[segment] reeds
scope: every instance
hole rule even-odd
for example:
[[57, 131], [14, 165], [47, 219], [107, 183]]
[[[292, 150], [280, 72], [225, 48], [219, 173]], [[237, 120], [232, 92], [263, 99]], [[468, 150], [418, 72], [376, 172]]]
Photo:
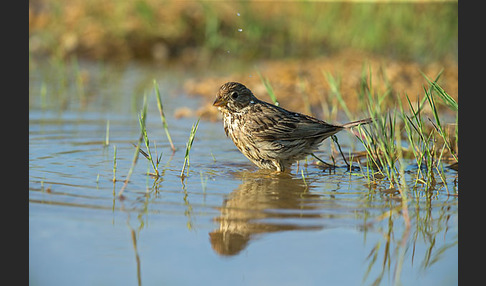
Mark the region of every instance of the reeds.
[[268, 78], [262, 76], [260, 72], [258, 71], [257, 70], [258, 76], [259, 74], [260, 79], [264, 85], [268, 94], [274, 105], [279, 106], [279, 103], [276, 96], [274, 91]]
[[[455, 162], [459, 162], [456, 152], [456, 148], [451, 146], [456, 146], [458, 140], [457, 133], [451, 137], [447, 135], [441, 122], [438, 112], [438, 107], [434, 98], [434, 91], [438, 92], [446, 105], [448, 105], [452, 110], [457, 112], [457, 104], [437, 83], [440, 74], [433, 82], [425, 76], [429, 84], [429, 89], [424, 88], [425, 97], [423, 101], [418, 100], [415, 109], [409, 98], [410, 97], [406, 96], [410, 113], [410, 115], [404, 112], [402, 107], [402, 115], [409, 145], [417, 164], [417, 168], [416, 183], [419, 182], [425, 185], [427, 189], [436, 183], [434, 174], [437, 174], [441, 180], [445, 183], [443, 174], [443, 166], [442, 162], [446, 152]], [[427, 103], [430, 109], [434, 119], [428, 117], [426, 122], [422, 113], [423, 107], [420, 103]], [[457, 113], [456, 114], [456, 122], [457, 120]]]
[[[146, 121], [147, 117], [147, 110], [148, 106], [147, 101], [147, 95], [144, 95], [143, 100], [143, 105], [138, 118], [140, 130], [140, 136], [137, 144], [133, 144], [135, 147], [135, 152], [132, 160], [132, 164], [129, 170], [123, 186], [118, 195], [123, 198], [122, 194], [127, 185], [137, 161], [139, 154], [142, 154], [149, 162], [154, 172], [147, 172], [147, 174], [155, 178], [155, 182], [165, 173], [165, 169], [168, 165], [168, 161], [163, 171], [159, 167], [162, 160], [162, 151], [159, 156], [157, 149], [158, 148], [154, 140], [152, 145], [148, 134]], [[184, 162], [181, 171], [180, 176], [182, 180], [187, 176], [190, 163], [189, 158], [189, 154], [193, 144], [200, 119], [198, 119], [192, 126], [189, 138], [186, 144], [186, 150], [184, 158]], [[162, 102], [156, 81], [154, 80], [154, 87], [159, 113], [173, 154], [173, 156], [176, 150], [169, 133], [167, 121], [164, 114]], [[113, 183], [116, 181], [116, 145], [114, 151]], [[142, 141], [145, 147], [145, 150], [141, 148]], [[172, 156], [170, 156], [169, 163], [172, 158]]]
[[162, 122], [164, 127], [165, 132], [170, 144], [173, 153], [174, 152], [176, 151], [169, 132], [167, 121], [165, 115], [163, 111], [163, 107], [161, 97], [159, 90], [158, 85], [155, 79], [154, 79], [153, 83], [157, 101], [157, 105], [161, 119]]
[[[339, 103], [348, 118], [351, 120], [353, 119], [352, 113], [349, 111], [340, 91], [340, 81], [341, 83], [340, 77], [334, 77], [330, 72], [326, 72], [322, 71], [330, 87], [331, 91], [331, 95], [335, 97]], [[333, 106], [333, 110], [330, 112], [334, 115], [337, 110], [337, 106]]]
[[[144, 132], [142, 128], [142, 130], [136, 145], [135, 146], [135, 151], [132, 160], [131, 166], [126, 177], [124, 181], [124, 183], [118, 194], [118, 197], [123, 198], [123, 193], [128, 183], [138, 159], [139, 154], [141, 149], [140, 148], [141, 144], [144, 139]], [[141, 127], [146, 125], [145, 124], [146, 115], [147, 107], [147, 103], [146, 96], [144, 96], [143, 102], [143, 106], [142, 111], [139, 117], [139, 122]]]
[[[369, 86], [365, 89], [369, 114], [374, 120], [369, 130], [365, 127], [360, 128], [358, 139], [360, 140], [365, 148], [370, 165], [373, 169], [372, 176], [377, 173], [389, 180], [390, 187], [399, 190], [406, 188], [402, 179], [403, 175], [403, 158], [406, 153], [412, 153], [417, 167], [416, 181], [425, 184], [428, 189], [434, 182], [437, 174], [445, 184], [443, 173], [442, 161], [447, 152], [457, 163], [458, 158], [453, 147], [457, 145], [457, 136], [450, 138], [445, 132], [439, 116], [438, 108], [434, 96], [434, 92], [439, 93], [439, 97], [453, 110], [457, 110], [457, 104], [437, 83], [440, 73], [433, 82], [427, 79], [429, 87], [424, 87], [425, 98], [417, 100], [417, 107], [413, 105], [408, 95], [405, 95], [408, 103], [408, 111], [403, 107], [400, 99], [398, 107], [388, 108], [387, 112], [383, 112], [384, 108], [383, 104], [385, 95], [374, 94], [370, 77]], [[431, 111], [433, 119], [422, 114], [426, 103]], [[407, 138], [408, 149], [402, 148], [402, 137]]]
[[160, 175], [158, 167], [160, 162], [161, 162], [162, 153], [158, 156], [157, 151], [156, 144], [154, 144], [155, 152], [155, 161], [150, 147], [150, 141], [148, 137], [146, 126], [146, 116], [147, 110], [146, 95], [144, 98], [144, 103], [142, 112], [140, 116], [139, 117], [139, 123], [141, 131], [141, 135], [143, 138], [147, 152], [141, 149], [139, 150], [142, 155], [151, 163], [154, 173], [148, 173], [158, 179]]
[[110, 122], [111, 121], [107, 120], [106, 128], [105, 137], [104, 146], [108, 146], [109, 144], [109, 134]]
[[114, 147], [114, 151], [113, 164], [113, 176], [112, 180], [114, 184], [116, 182], [116, 178], [117, 162], [117, 149], [116, 145], [112, 146]]
[[[189, 138], [186, 144], [186, 148], [183, 166], [181, 172], [180, 176], [182, 180], [185, 178], [184, 172], [186, 168], [186, 165], [189, 169], [190, 162], [189, 161], [189, 155], [196, 133], [199, 123], [200, 119], [198, 119], [192, 126]], [[189, 170], [187, 168], [187, 172], [188, 174]]]
[[365, 148], [372, 167], [383, 177], [388, 177], [390, 184], [390, 188], [394, 186], [398, 181], [397, 178], [397, 172], [396, 163], [397, 159], [396, 154], [397, 154], [395, 142], [396, 122], [396, 112], [391, 112], [386, 115], [378, 116], [373, 116], [372, 129], [370, 130], [365, 127], [359, 127], [360, 136], [357, 136]]

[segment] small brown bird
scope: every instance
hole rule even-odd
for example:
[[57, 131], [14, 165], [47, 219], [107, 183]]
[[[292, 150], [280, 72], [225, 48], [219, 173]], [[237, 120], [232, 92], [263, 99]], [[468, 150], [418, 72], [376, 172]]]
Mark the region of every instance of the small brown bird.
[[322, 141], [343, 129], [372, 122], [370, 118], [339, 125], [334, 125], [303, 114], [289, 111], [269, 103], [257, 99], [247, 87], [237, 82], [227, 82], [220, 87], [216, 99], [213, 104], [222, 112], [225, 132], [233, 141], [237, 148], [251, 161], [262, 169], [271, 169], [283, 172], [289, 168], [293, 163], [306, 157], [314, 152]]

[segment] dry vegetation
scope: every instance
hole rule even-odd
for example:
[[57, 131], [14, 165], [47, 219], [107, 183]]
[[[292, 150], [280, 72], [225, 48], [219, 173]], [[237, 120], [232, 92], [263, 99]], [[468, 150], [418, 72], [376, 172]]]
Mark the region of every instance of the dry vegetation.
[[329, 84], [326, 73], [330, 73], [335, 79], [339, 79], [340, 85], [339, 91], [346, 102], [349, 109], [353, 111], [361, 107], [358, 99], [361, 87], [371, 68], [374, 91], [379, 93], [390, 92], [389, 100], [394, 101], [398, 97], [406, 105], [406, 93], [413, 101], [419, 94], [423, 99], [423, 87], [427, 83], [421, 72], [433, 79], [443, 69], [439, 84], [457, 101], [458, 87], [458, 73], [457, 62], [450, 60], [425, 64], [409, 61], [402, 61], [365, 53], [347, 51], [338, 53], [331, 57], [322, 57], [305, 60], [267, 61], [248, 71], [217, 77], [196, 78], [185, 83], [185, 90], [190, 94], [205, 96], [206, 104], [197, 111], [198, 115], [208, 118], [217, 119], [219, 115], [216, 109], [211, 104], [220, 85], [227, 81], [240, 81], [246, 85], [261, 99], [270, 101], [264, 85], [257, 71], [264, 77], [269, 80], [281, 105], [288, 109], [320, 116], [328, 116], [323, 109], [329, 109], [333, 106], [338, 106], [337, 98], [333, 95], [333, 91]]

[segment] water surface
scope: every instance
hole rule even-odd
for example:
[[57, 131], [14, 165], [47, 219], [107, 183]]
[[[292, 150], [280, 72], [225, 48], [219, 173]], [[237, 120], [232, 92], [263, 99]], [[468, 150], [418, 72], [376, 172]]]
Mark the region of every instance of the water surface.
[[[435, 188], [427, 191], [420, 185], [409, 192], [408, 210], [412, 226], [407, 230], [401, 211], [401, 201], [396, 195], [383, 192], [387, 184], [371, 186], [363, 171], [340, 167], [333, 170], [324, 169], [308, 161], [293, 166], [290, 174], [277, 174], [259, 170], [244, 157], [224, 134], [221, 122], [201, 121], [191, 150], [188, 176], [182, 182], [180, 176], [189, 131], [198, 117], [174, 118], [174, 110], [182, 106], [197, 108], [201, 99], [186, 96], [178, 87], [190, 76], [136, 64], [119, 68], [106, 64], [78, 63], [78, 73], [70, 66], [59, 67], [47, 62], [41, 63], [30, 72], [29, 153], [29, 278], [31, 285], [229, 285], [371, 285], [375, 283], [379, 285], [454, 285], [458, 283], [457, 260], [458, 224], [457, 171], [445, 170], [447, 184], [437, 184]], [[137, 117], [144, 93], [149, 97], [147, 128], [151, 140], [162, 154], [162, 176], [157, 180], [147, 175], [152, 166], [140, 156], [121, 200], [118, 196], [129, 170], [140, 131]], [[177, 151], [172, 153], [160, 120], [152, 90], [152, 79], [159, 81], [171, 135]], [[358, 142], [348, 133], [343, 132], [338, 136], [344, 152], [361, 150]], [[318, 154], [328, 160], [330, 143], [326, 141]], [[414, 166], [410, 162], [408, 182], [414, 187]], [[114, 149], [116, 145], [116, 181], [113, 183]], [[105, 145], [107, 122], [109, 120], [109, 143]]]

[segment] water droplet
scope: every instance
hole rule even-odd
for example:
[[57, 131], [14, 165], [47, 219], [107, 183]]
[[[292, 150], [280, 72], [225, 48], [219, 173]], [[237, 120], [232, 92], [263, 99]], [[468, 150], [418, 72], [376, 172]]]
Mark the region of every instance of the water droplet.
[[244, 30], [240, 28], [240, 29], [237, 30], [240, 32], [242, 32]]

